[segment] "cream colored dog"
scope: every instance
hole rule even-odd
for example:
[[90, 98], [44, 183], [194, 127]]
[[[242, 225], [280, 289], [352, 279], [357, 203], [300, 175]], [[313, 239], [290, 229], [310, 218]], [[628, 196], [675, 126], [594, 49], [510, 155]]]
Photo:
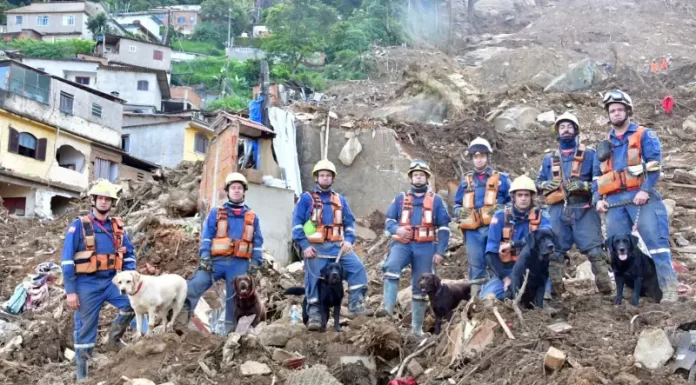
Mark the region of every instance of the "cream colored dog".
[[[142, 275], [135, 271], [124, 271], [117, 274], [112, 281], [119, 289], [122, 295], [128, 295], [131, 305], [135, 312], [137, 328], [137, 339], [142, 335], [144, 314], [148, 313], [148, 336], [152, 334], [155, 324], [155, 316], [161, 317], [165, 332], [172, 327], [185, 302], [187, 294], [187, 282], [183, 277], [173, 274], [166, 274], [158, 276], [152, 276]], [[167, 324], [167, 315], [170, 310], [173, 311], [171, 322]]]

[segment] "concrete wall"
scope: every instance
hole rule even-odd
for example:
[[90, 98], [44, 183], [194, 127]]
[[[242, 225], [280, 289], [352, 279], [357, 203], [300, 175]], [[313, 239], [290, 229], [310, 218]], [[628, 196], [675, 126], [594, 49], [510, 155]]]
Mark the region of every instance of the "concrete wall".
[[[330, 133], [328, 159], [336, 165], [338, 175], [334, 187], [338, 192], [346, 196], [350, 207], [357, 217], [367, 216], [375, 210], [385, 212], [395, 195], [409, 188], [406, 174], [411, 159], [403, 150], [396, 140], [392, 130], [376, 128], [376, 134], [372, 139], [372, 130], [363, 130], [358, 137], [363, 149], [350, 167], [344, 166], [338, 158], [341, 150], [347, 141], [344, 136], [348, 130], [332, 127]], [[320, 128], [297, 121], [297, 144], [303, 189], [307, 190], [313, 188], [314, 182], [311, 173], [313, 166], [320, 158]]]
[[[101, 91], [109, 94], [114, 91], [119, 92], [119, 98], [127, 100], [127, 104], [152, 106], [159, 110], [161, 109], [162, 96], [156, 74], [143, 72], [135, 72], [113, 71], [101, 68], [97, 80], [97, 88]], [[148, 81], [148, 91], [143, 91], [138, 90], [137, 83], [142, 80]]]
[[184, 158], [184, 144], [185, 129], [188, 124], [185, 120], [177, 122], [145, 126], [135, 128], [124, 128], [122, 133], [130, 135], [130, 149], [129, 154], [135, 157], [160, 165], [168, 167], [176, 167]]
[[264, 238], [264, 249], [273, 256], [280, 264], [284, 266], [290, 263], [290, 256], [289, 249], [292, 238], [292, 218], [294, 207], [294, 194], [293, 190], [285, 189], [250, 183], [246, 196], [246, 203], [251, 209], [255, 211], [259, 219], [262, 233]]
[[[52, 75], [74, 81], [75, 79], [75, 74], [71, 78], [65, 75], [69, 73], [83, 73], [86, 75], [76, 75], [79, 76], [88, 76], [96, 78], [97, 73], [98, 63], [90, 62], [85, 62], [74, 60], [51, 60], [41, 59], [23, 58], [22, 63], [34, 68], [43, 68], [43, 71]], [[90, 81], [90, 86], [94, 86], [96, 84]]]
[[250, 47], [233, 47], [229, 48], [226, 48], [226, 52], [227, 56], [233, 59], [240, 61], [255, 59], [261, 59], [265, 58], [265, 52], [261, 49]]
[[143, 182], [150, 180], [152, 177], [152, 173], [142, 170], [123, 164], [119, 165], [119, 179], [130, 179], [132, 182], [131, 186], [137, 185]]
[[[88, 17], [86, 13], [82, 12], [51, 12], [42, 14], [36, 13], [12, 14], [7, 15], [8, 32], [18, 32], [24, 29], [32, 29], [43, 34], [69, 33], [73, 32], [81, 35], [82, 39], [92, 40], [92, 33], [87, 29], [86, 25]], [[39, 26], [37, 23], [38, 16], [48, 16], [48, 26]], [[64, 25], [64, 16], [70, 16], [71, 14], [74, 18], [74, 25]], [[16, 24], [16, 15], [22, 15], [22, 24]]]
[[[57, 115], [73, 116], [110, 129], [117, 135], [119, 141], [113, 142], [103, 142], [120, 148], [120, 130], [122, 123], [123, 106], [119, 103], [104, 98], [98, 95], [64, 82], [53, 80], [51, 92], [52, 98], [52, 105], [55, 110]], [[59, 111], [60, 105], [60, 95], [61, 91], [70, 94], [74, 96], [73, 109], [73, 115], [66, 114]], [[101, 117], [94, 116], [92, 112], [93, 103], [102, 107]], [[94, 140], [102, 142], [98, 135]]]
[[52, 199], [57, 196], [58, 197], [70, 198], [70, 195], [46, 189], [37, 189], [35, 196], [35, 203], [34, 210], [33, 214], [41, 218], [52, 218], [55, 216], [52, 209]]
[[31, 216], [34, 211], [35, 203], [35, 191], [30, 187], [7, 183], [8, 182], [0, 182], [0, 197], [5, 198], [25, 198], [25, 216]]
[[190, 125], [185, 128], [184, 147], [184, 152], [183, 159], [189, 161], [203, 161], [205, 158], [205, 154], [195, 151], [195, 134], [200, 133], [207, 137], [209, 141], [213, 139], [214, 133], [210, 130], [205, 130], [194, 127]]

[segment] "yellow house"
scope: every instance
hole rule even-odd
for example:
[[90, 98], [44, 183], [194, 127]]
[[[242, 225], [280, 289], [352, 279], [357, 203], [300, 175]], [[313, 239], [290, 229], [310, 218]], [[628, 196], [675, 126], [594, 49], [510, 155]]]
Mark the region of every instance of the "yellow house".
[[210, 141], [214, 135], [214, 131], [210, 128], [208, 123], [191, 110], [178, 113], [168, 113], [150, 114], [125, 112], [123, 118], [123, 136], [124, 150], [130, 155], [164, 167], [177, 167], [181, 161], [203, 161]]
[[49, 217], [59, 214], [68, 207], [70, 199], [77, 197], [88, 188], [89, 181], [98, 176], [115, 181], [121, 161], [121, 153], [118, 147], [122, 112], [122, 100], [64, 79], [52, 76], [12, 60], [0, 60], [0, 196], [3, 206], [15, 215]]

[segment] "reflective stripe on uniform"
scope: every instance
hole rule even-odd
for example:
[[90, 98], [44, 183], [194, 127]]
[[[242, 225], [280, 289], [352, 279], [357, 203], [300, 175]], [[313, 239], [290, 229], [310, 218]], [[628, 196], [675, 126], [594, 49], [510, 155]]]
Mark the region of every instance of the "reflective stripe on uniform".
[[75, 265], [74, 261], [62, 261], [61, 264], [62, 266], [71, 265]]
[[651, 255], [656, 254], [665, 253], [669, 253], [670, 251], [670, 249], [668, 248], [658, 248], [660, 249], [655, 249], [649, 250], [649, 252]]
[[427, 298], [427, 295], [419, 295], [413, 294], [412, 297], [412, 299], [423, 300], [424, 302]]
[[302, 225], [297, 225], [293, 227], [293, 230], [299, 229], [301, 230], [305, 227]]
[[87, 344], [74, 344], [74, 348], [77, 350], [78, 349], [84, 349], [93, 348], [95, 345], [95, 343], [89, 343]]
[[366, 286], [366, 284], [359, 284], [357, 285], [349, 286], [348, 289], [350, 291], [356, 290]]
[[203, 239], [202, 242], [209, 242], [210, 244], [211, 240], [212, 239]]
[[399, 279], [400, 278], [400, 274], [396, 273], [391, 273], [388, 272], [384, 273], [384, 276], [387, 277], [391, 277]]
[[136, 262], [135, 259], [136, 258], [126, 258], [122, 261], [127, 262]]
[[452, 231], [448, 228], [450, 227], [442, 226], [444, 227], [440, 227], [439, 226], [438, 231], [445, 231], [450, 232]]
[[345, 232], [355, 232], [354, 228], [348, 227], [346, 227], [345, 230]]

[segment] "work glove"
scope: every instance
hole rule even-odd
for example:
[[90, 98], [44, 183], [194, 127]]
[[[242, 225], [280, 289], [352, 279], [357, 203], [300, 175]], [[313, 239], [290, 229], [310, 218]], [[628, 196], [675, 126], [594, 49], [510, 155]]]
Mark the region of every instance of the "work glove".
[[260, 266], [254, 262], [250, 262], [248, 269], [248, 274], [252, 276], [256, 276], [258, 274]]
[[549, 191], [553, 191], [557, 189], [560, 185], [560, 181], [558, 180], [552, 180], [550, 181], [545, 181], [540, 183], [539, 185], [542, 190]]
[[471, 210], [469, 209], [463, 208], [459, 210], [458, 217], [461, 219], [466, 219], [470, 217], [471, 215]]
[[498, 211], [503, 209], [503, 206], [501, 205], [494, 205], [489, 208], [487, 214], [492, 217]]
[[590, 191], [591, 187], [591, 183], [586, 181], [571, 181], [571, 182], [566, 183], [565, 188], [569, 193], [576, 192]]
[[212, 272], [212, 261], [209, 255], [202, 255], [199, 260], [199, 269], [209, 272]]

